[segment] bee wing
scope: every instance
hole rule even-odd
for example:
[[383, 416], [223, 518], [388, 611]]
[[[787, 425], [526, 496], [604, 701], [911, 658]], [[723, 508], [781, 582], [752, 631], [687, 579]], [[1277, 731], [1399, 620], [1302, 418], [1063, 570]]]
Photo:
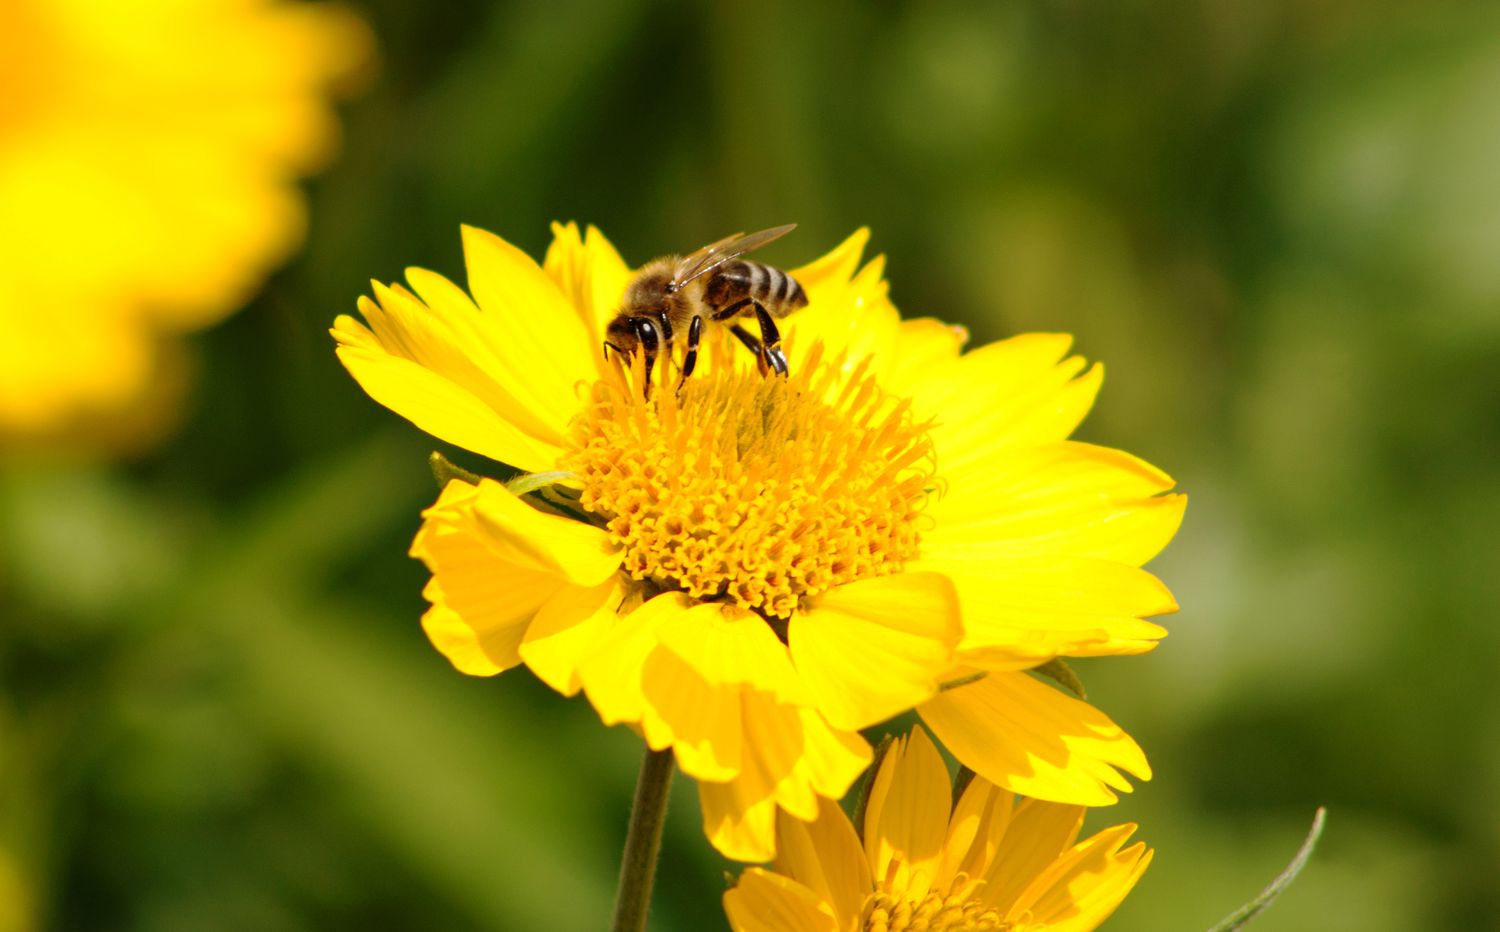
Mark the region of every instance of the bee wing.
[[668, 289], [674, 290], [691, 281], [710, 272], [724, 263], [761, 247], [785, 235], [797, 226], [793, 223], [770, 228], [746, 235], [735, 234], [700, 249], [683, 259], [676, 268]]
[[674, 281], [682, 280], [685, 275], [691, 274], [694, 269], [699, 267], [721, 252], [727, 247], [744, 236], [741, 231], [710, 244], [702, 247], [691, 254], [679, 260], [674, 272]]

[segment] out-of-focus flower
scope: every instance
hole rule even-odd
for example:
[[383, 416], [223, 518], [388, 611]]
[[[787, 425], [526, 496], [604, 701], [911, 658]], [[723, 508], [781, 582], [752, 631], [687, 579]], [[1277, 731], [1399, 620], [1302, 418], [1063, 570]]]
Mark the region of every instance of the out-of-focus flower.
[[891, 745], [870, 787], [859, 831], [834, 801], [822, 800], [817, 820], [805, 824], [783, 814], [778, 818], [779, 852], [772, 869], [748, 868], [723, 899], [734, 932], [1088, 932], [1103, 922], [1125, 898], [1149, 864], [1153, 853], [1140, 841], [1124, 849], [1135, 825], [1112, 826], [1075, 845], [1086, 809], [1011, 796], [980, 777], [972, 780], [954, 805], [949, 775], [937, 750], [920, 728]]
[[820, 261], [792, 271], [811, 303], [784, 321], [791, 375], [767, 379], [721, 327], [709, 327], [698, 371], [679, 388], [673, 364], [659, 365], [660, 384], [646, 397], [639, 363], [629, 372], [600, 349], [631, 273], [602, 235], [560, 225], [542, 268], [502, 239], [472, 228], [464, 231], [470, 295], [435, 273], [409, 269], [411, 289], [380, 286], [358, 305], [368, 324], [341, 315], [334, 327], [340, 359], [370, 395], [436, 437], [535, 474], [528, 487], [551, 480], [548, 499], [488, 480], [447, 484], [411, 549], [432, 571], [424, 626], [432, 642], [464, 673], [492, 675], [522, 662], [565, 695], [583, 690], [607, 723], [627, 722], [698, 780], [707, 834], [724, 854], [747, 861], [772, 857], [776, 808], [813, 820], [821, 798], [841, 797], [872, 755], [857, 731], [916, 706], [962, 761], [1007, 791], [1086, 805], [1109, 802], [1129, 784], [1119, 771], [1150, 774], [1140, 748], [1106, 716], [1023, 672], [1058, 657], [1146, 652], [1165, 632], [1142, 617], [1176, 609], [1167, 589], [1139, 567], [1169, 541], [1184, 507], [1165, 474], [1123, 453], [1065, 440], [1091, 405], [1101, 373], [1067, 354], [1067, 336], [1022, 336], [962, 354], [963, 331], [931, 320], [902, 321], [887, 299], [879, 260], [860, 268], [863, 230]]
[[293, 182], [330, 158], [338, 131], [326, 96], [358, 77], [371, 58], [371, 38], [363, 23], [342, 9], [267, 0], [9, 0], [0, 6], [0, 243], [6, 267], [0, 305], [0, 443], [69, 439], [87, 445], [129, 445], [169, 423], [185, 378], [175, 335], [215, 322], [244, 303], [268, 272], [298, 246], [305, 227], [303, 201]]
[[0, 932], [31, 932], [39, 927], [33, 895], [12, 852], [0, 844]]

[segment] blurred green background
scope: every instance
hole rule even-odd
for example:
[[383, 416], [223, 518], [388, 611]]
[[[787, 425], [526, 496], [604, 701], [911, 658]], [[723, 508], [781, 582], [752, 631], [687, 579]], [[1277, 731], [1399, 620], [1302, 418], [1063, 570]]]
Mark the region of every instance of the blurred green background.
[[[1069, 331], [1110, 373], [1083, 438], [1130, 450], [1169, 470], [1193, 497], [1183, 532], [1154, 567], [1185, 606], [1154, 655], [1078, 664], [1095, 701], [1141, 740], [1158, 776], [1090, 826], [1135, 819], [1159, 856], [1110, 930], [1201, 930], [1251, 895], [1289, 859], [1317, 804], [1330, 807], [1329, 831], [1310, 869], [1257, 928], [1375, 931], [1500, 929], [1500, 546], [1500, 6], [1481, 0], [1244, 0], [895, 4], [484, 3], [383, 0], [360, 6], [383, 46], [380, 80], [348, 109], [343, 157], [311, 186], [310, 242], [241, 314], [198, 338], [201, 380], [181, 432], [154, 453], [122, 465], [11, 461], [0, 467], [0, 850], [30, 883], [48, 928], [74, 930], [597, 929], [607, 918], [640, 743], [520, 673], [484, 681], [456, 675], [419, 632], [424, 572], [404, 551], [434, 488], [424, 460], [434, 442], [366, 398], [336, 363], [325, 328], [369, 286], [419, 264], [461, 279], [460, 221], [488, 227], [539, 256], [554, 218], [597, 223], [631, 262], [781, 221], [801, 224], [766, 259], [797, 265], [868, 223], [903, 312], [964, 322], [979, 343], [1028, 329]], [[724, 868], [703, 838], [690, 784], [682, 780], [668, 827], [653, 929], [720, 928]]]

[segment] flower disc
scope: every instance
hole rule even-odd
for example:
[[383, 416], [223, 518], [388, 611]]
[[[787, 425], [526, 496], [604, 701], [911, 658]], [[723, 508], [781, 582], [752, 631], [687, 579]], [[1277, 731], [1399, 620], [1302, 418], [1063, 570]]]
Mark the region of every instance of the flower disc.
[[646, 397], [620, 371], [595, 383], [588, 403], [574, 422], [562, 468], [576, 473], [583, 484], [581, 506], [605, 519], [608, 531], [624, 551], [623, 568], [632, 575], [702, 600], [726, 600], [775, 619], [788, 619], [803, 599], [857, 580], [899, 572], [919, 551], [918, 515], [933, 484], [933, 448], [925, 424], [915, 423], [907, 403], [894, 401], [860, 368], [842, 387], [834, 387], [840, 366], [823, 362], [816, 350], [786, 379], [726, 367], [687, 380], [677, 392], [669, 384]]

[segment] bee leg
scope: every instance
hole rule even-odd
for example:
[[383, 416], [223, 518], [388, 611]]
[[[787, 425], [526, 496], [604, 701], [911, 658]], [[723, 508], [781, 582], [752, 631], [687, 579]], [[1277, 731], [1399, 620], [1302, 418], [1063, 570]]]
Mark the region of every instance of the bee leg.
[[732, 334], [756, 355], [758, 365], [760, 372], [763, 376], [769, 373], [771, 364], [767, 357], [765, 349], [760, 340], [738, 324], [734, 324], [729, 327]]
[[649, 318], [658, 326], [662, 343], [667, 349], [667, 357], [669, 361], [673, 361], [672, 348], [674, 337], [674, 330], [669, 315], [664, 310]]
[[772, 318], [765, 308], [757, 302], [752, 302], [761, 333], [761, 351], [763, 355], [762, 370], [768, 367], [780, 376], [786, 376], [788, 372], [788, 363], [784, 353], [780, 347], [780, 334]]
[[761, 375], [773, 373], [784, 376], [788, 374], [788, 362], [780, 346], [780, 334], [771, 316], [760, 303], [751, 298], [745, 298], [722, 309], [713, 316], [717, 320], [724, 320], [734, 316], [747, 307], [753, 308], [762, 336], [758, 340], [737, 324], [731, 325], [730, 330], [756, 355]]
[[712, 319], [716, 321], [728, 320], [737, 316], [746, 308], [754, 304], [754, 300], [750, 298], [744, 298], [718, 309], [712, 313]]
[[652, 372], [660, 345], [657, 328], [654, 322], [648, 318], [641, 317], [633, 319], [633, 325], [642, 351], [644, 355], [644, 375], [643, 396], [649, 398]]
[[679, 391], [693, 372], [696, 366], [701, 338], [703, 321], [701, 317], [693, 316], [688, 331], [686, 348], [681, 375], [678, 386]]

